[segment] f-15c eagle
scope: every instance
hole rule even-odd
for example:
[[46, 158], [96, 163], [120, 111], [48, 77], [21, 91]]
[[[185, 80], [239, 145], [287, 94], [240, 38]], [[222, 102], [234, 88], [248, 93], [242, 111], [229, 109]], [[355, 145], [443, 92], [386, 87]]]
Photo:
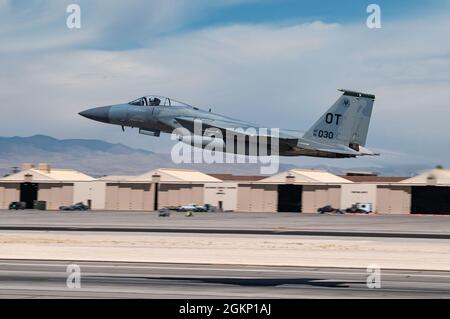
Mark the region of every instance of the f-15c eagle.
[[[225, 147], [224, 152], [248, 155], [263, 155], [260, 146], [256, 147], [256, 153], [250, 153], [252, 143], [260, 145], [262, 140], [267, 145], [277, 145], [279, 156], [306, 156], [336, 158], [345, 158], [366, 155], [379, 155], [365, 148], [368, 130], [374, 102], [375, 95], [341, 89], [343, 93], [333, 105], [305, 132], [283, 129], [276, 130], [278, 134], [273, 134], [274, 129], [269, 130], [259, 125], [235, 119], [183, 103], [167, 97], [151, 95], [143, 97], [128, 103], [92, 108], [78, 114], [93, 120], [122, 126], [122, 130], [126, 127], [139, 128], [139, 133], [151, 136], [159, 137], [161, 132], [165, 133], [184, 132], [179, 134], [179, 140], [192, 145], [205, 148], [208, 144], [218, 140], [222, 142]], [[245, 147], [237, 148], [237, 140], [242, 140]], [[228, 135], [234, 138], [228, 139]]]

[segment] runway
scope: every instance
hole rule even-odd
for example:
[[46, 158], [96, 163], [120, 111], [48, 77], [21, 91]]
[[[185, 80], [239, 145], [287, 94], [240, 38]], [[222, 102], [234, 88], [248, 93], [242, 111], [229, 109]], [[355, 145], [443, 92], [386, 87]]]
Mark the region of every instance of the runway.
[[22, 230], [67, 231], [144, 232], [226, 234], [243, 234], [266, 235], [272, 234], [287, 235], [326, 236], [422, 238], [450, 239], [450, 216], [385, 215], [330, 215], [287, 213], [195, 213], [193, 217], [187, 217], [182, 213], [173, 212], [169, 218], [158, 217], [157, 212], [128, 212], [106, 211], [70, 212], [26, 211], [10, 211], [2, 210], [0, 214], [0, 230]]
[[366, 283], [368, 274], [365, 269], [304, 267], [283, 267], [193, 264], [149, 263], [87, 262], [75, 262], [80, 266], [81, 272], [80, 282], [81, 288], [68, 288], [66, 282], [68, 276], [67, 267], [70, 263], [66, 261], [10, 260], [0, 260], [0, 297], [5, 298], [158, 298], [222, 298], [226, 299], [239, 298], [450, 298], [450, 272], [435, 271], [387, 270], [381, 272], [381, 288], [368, 288]]
[[[263, 213], [195, 213], [193, 217], [187, 217], [182, 213], [174, 213], [168, 218], [158, 217], [157, 212], [122, 212], [102, 211], [98, 212], [0, 211], [0, 297], [9, 298], [266, 298], [450, 298], [450, 216], [281, 214]], [[66, 266], [73, 263], [81, 266], [81, 289], [68, 289]], [[367, 288], [367, 266], [378, 265], [381, 270], [381, 288]]]
[[62, 226], [0, 226], [0, 230], [7, 231], [42, 231], [65, 232], [69, 231], [78, 232], [115, 232], [158, 233], [175, 233], [198, 234], [234, 234], [257, 235], [277, 235], [300, 236], [322, 236], [345, 237], [361, 237], [400, 238], [445, 239], [450, 239], [450, 234], [405, 233], [395, 233], [391, 232], [387, 233], [374, 232], [368, 233], [361, 232], [327, 231], [322, 231], [268, 230], [242, 229], [223, 229], [211, 228], [207, 229], [191, 228], [132, 228], [122, 227], [118, 228], [108, 227], [84, 227]]

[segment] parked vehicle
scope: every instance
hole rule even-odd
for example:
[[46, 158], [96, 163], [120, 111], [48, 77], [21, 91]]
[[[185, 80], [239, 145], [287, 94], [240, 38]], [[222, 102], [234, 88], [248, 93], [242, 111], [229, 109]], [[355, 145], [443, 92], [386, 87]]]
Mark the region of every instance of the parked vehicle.
[[196, 205], [194, 204], [189, 204], [187, 205], [182, 205], [177, 208], [177, 211], [182, 212], [193, 211], [196, 207]]
[[360, 203], [355, 203], [357, 204], [353, 204], [350, 208], [348, 208], [344, 211], [347, 213], [348, 213], [368, 214], [372, 211], [367, 209], [372, 209], [370, 208], [365, 206], [361, 206]]
[[209, 206], [205, 205], [196, 205], [196, 207], [194, 211], [197, 212], [208, 212], [209, 208]]
[[89, 207], [81, 202], [72, 205], [66, 206], [61, 206], [58, 208], [62, 211], [85, 211], [89, 209]]
[[163, 207], [163, 208], [173, 211], [177, 211], [179, 207], [180, 206], [167, 206]]
[[9, 204], [9, 210], [22, 210], [26, 209], [26, 203], [24, 202], [20, 202], [14, 201]]
[[190, 211], [195, 212], [207, 212], [209, 208], [209, 205], [203, 205], [190, 204], [186, 205], [183, 205], [178, 207], [177, 211], [182, 212], [186, 212]]
[[170, 209], [168, 208], [160, 208], [158, 211], [158, 216], [161, 217], [170, 217]]
[[330, 213], [343, 214], [343, 213], [340, 209], [334, 208], [330, 205], [325, 205], [327, 206], [322, 207], [317, 210], [319, 214]]
[[359, 209], [363, 210], [367, 213], [371, 213], [373, 210], [372, 206], [373, 207], [372, 203], [356, 203], [356, 204]]

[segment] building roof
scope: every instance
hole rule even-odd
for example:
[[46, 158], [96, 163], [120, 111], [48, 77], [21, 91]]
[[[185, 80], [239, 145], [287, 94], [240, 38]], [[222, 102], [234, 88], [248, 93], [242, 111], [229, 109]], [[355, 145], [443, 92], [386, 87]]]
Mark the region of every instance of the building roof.
[[288, 176], [292, 176], [293, 178], [292, 182], [295, 184], [332, 184], [353, 183], [349, 180], [325, 171], [318, 170], [296, 169], [292, 169], [263, 179], [259, 182], [270, 183], [285, 184]]
[[94, 181], [95, 178], [75, 170], [67, 169], [58, 169], [52, 168], [48, 170], [42, 170], [35, 168], [31, 168], [8, 176], [0, 179], [0, 181], [11, 182], [24, 182], [28, 176], [25, 175], [31, 175], [31, 182], [66, 182], [89, 181]]
[[431, 170], [424, 172], [418, 175], [404, 180], [399, 183], [403, 184], [413, 184], [436, 185], [450, 185], [450, 170], [436, 168]]
[[130, 181], [135, 178], [135, 176], [129, 175], [110, 175], [106, 176], [99, 177], [98, 180], [103, 181]]
[[[108, 176], [101, 179], [103, 180], [125, 182], [152, 182], [154, 174], [160, 176], [159, 182], [164, 183], [200, 183], [221, 182], [221, 180], [214, 177], [198, 171], [186, 169], [164, 168], [156, 169], [140, 175], [136, 176]], [[115, 177], [118, 179], [113, 179]]]
[[219, 179], [223, 181], [258, 181], [263, 179], [267, 176], [255, 175], [236, 175], [225, 173], [219, 173], [215, 174], [208, 174], [211, 176], [215, 178]]
[[340, 176], [342, 177], [353, 182], [360, 183], [397, 183], [404, 180], [408, 178], [408, 177], [385, 176], [372, 176], [368, 175], [364, 176], [363, 175], [353, 176], [349, 176], [345, 175], [347, 176]]

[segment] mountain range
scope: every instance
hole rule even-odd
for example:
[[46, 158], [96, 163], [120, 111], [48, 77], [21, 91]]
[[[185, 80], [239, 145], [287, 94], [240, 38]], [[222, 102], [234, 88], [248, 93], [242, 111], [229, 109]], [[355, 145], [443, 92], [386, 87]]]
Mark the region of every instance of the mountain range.
[[[174, 164], [169, 154], [163, 154], [141, 149], [132, 148], [125, 145], [106, 142], [101, 140], [79, 139], [58, 139], [43, 135], [36, 135], [28, 137], [0, 137], [0, 176], [10, 173], [14, 167], [19, 167], [23, 163], [48, 163], [54, 167], [76, 169], [92, 176], [117, 175], [137, 175], [156, 168], [167, 167], [189, 168], [209, 173], [230, 173], [240, 175], [260, 175], [260, 166], [255, 164]], [[431, 168], [426, 164], [396, 163], [361, 166], [353, 168], [348, 166], [344, 168], [337, 165], [327, 165], [305, 160], [301, 168], [310, 168], [326, 170], [338, 174], [343, 174], [347, 171], [352, 170], [375, 171], [383, 175], [409, 176], [424, 169]], [[281, 160], [280, 171], [286, 170], [300, 166], [290, 163], [285, 163]]]
[[[35, 135], [28, 137], [0, 137], [0, 172], [2, 176], [9, 173], [16, 167], [20, 167], [22, 163], [49, 163], [52, 167], [76, 169], [92, 176], [117, 175], [133, 175], [140, 174], [155, 168], [170, 168], [174, 167], [196, 169], [204, 172], [217, 173], [250, 174], [259, 174], [259, 166], [254, 164], [174, 164], [169, 154], [162, 154], [140, 149], [133, 148], [120, 144], [109, 143], [101, 140], [77, 139], [58, 139], [43, 135]], [[289, 170], [290, 165], [282, 167]]]

